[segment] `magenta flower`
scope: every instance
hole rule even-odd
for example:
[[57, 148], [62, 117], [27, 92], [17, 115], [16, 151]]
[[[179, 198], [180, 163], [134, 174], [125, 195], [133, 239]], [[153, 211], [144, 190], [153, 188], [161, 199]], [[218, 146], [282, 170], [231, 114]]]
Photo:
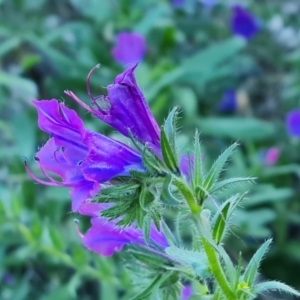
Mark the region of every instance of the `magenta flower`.
[[232, 9], [231, 26], [232, 33], [235, 35], [238, 35], [243, 37], [247, 40], [249, 40], [257, 34], [259, 30], [259, 25], [257, 20], [247, 9], [240, 5], [234, 5]]
[[[65, 93], [75, 100], [92, 114], [111, 126], [124, 135], [128, 137], [130, 132], [143, 143], [148, 143], [154, 148], [159, 148], [160, 144], [160, 130], [142, 93], [138, 86], [134, 74], [135, 66], [129, 68], [115, 78], [114, 83], [107, 87], [108, 93], [107, 97], [101, 96], [93, 97], [89, 87], [89, 80], [95, 68], [89, 74], [87, 82], [87, 89], [94, 108], [89, 107], [84, 103], [73, 93], [69, 91]], [[95, 100], [101, 99], [106, 106], [106, 109], [100, 107]]]
[[143, 58], [145, 54], [147, 49], [146, 42], [143, 36], [137, 33], [122, 32], [117, 35], [116, 44], [112, 51], [112, 55], [116, 61], [122, 64], [134, 64], [140, 62]]
[[[82, 121], [75, 112], [53, 98], [52, 100], [33, 101], [38, 113], [38, 122], [40, 129], [52, 136], [36, 155], [36, 159], [39, 163], [43, 173], [48, 180], [47, 181], [39, 179], [31, 173], [26, 165], [28, 173], [35, 181], [45, 185], [56, 186], [62, 186], [71, 188], [72, 204], [72, 208], [75, 212], [84, 200], [92, 198], [100, 189], [100, 183], [106, 182], [117, 176], [128, 176], [131, 169], [144, 170], [140, 155], [134, 150], [124, 144], [92, 131], [86, 129]], [[61, 178], [61, 181], [57, 181], [50, 176], [48, 172], [53, 173]]]
[[270, 166], [275, 165], [279, 158], [280, 154], [280, 150], [276, 147], [273, 147], [268, 149], [265, 155], [265, 163]]
[[[92, 225], [85, 235], [80, 234], [84, 246], [91, 251], [103, 256], [112, 256], [116, 252], [121, 251], [124, 246], [128, 244], [132, 244], [145, 245], [144, 237], [142, 231], [133, 225], [127, 227], [123, 229], [116, 225], [118, 220], [108, 221], [104, 218], [100, 216], [100, 211], [107, 207], [102, 204], [85, 202], [79, 209], [79, 213], [83, 215], [87, 215], [92, 217], [91, 221]], [[152, 222], [150, 233], [150, 244], [153, 243], [159, 246], [163, 249], [167, 247], [168, 243], [164, 235], [156, 229], [156, 228]]]
[[300, 109], [296, 109], [289, 112], [286, 117], [286, 122], [287, 130], [288, 134], [292, 137], [300, 137]]

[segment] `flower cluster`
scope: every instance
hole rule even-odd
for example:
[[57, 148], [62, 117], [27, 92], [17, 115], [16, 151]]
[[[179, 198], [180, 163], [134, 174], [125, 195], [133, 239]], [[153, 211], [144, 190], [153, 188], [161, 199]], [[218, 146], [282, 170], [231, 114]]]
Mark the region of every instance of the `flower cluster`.
[[[135, 79], [133, 65], [115, 78], [114, 83], [107, 87], [108, 95], [93, 97], [89, 83], [95, 68], [89, 73], [87, 80], [87, 89], [92, 105], [85, 104], [71, 91], [64, 92], [93, 115], [108, 124], [131, 141], [134, 147], [87, 129], [77, 113], [55, 99], [50, 100], [32, 101], [38, 112], [38, 126], [52, 138], [38, 151], [35, 158], [45, 179], [41, 179], [32, 173], [25, 161], [25, 167], [30, 177], [37, 182], [49, 186], [62, 186], [70, 189], [73, 211], [91, 218], [91, 227], [83, 235], [76, 224], [77, 232], [86, 248], [102, 256], [110, 256], [126, 247], [122, 253], [126, 261], [126, 266], [136, 284], [143, 289], [134, 299], [146, 299], [154, 295], [159, 299], [189, 299], [192, 294], [202, 297], [207, 294], [213, 295], [215, 299], [254, 299], [256, 295], [266, 291], [276, 289], [300, 296], [296, 290], [277, 282], [260, 283], [256, 280], [260, 263], [272, 240], [266, 241], [259, 249], [243, 273], [241, 263], [235, 268], [222, 245], [230, 224], [230, 219], [244, 195], [235, 195], [226, 200], [217, 210], [212, 217], [212, 211], [205, 207], [207, 200], [215, 197], [216, 193], [234, 183], [254, 180], [250, 177], [246, 178], [240, 177], [225, 179], [221, 176], [228, 159], [236, 147], [236, 142], [223, 152], [208, 171], [203, 162], [203, 155], [198, 133], [196, 130], [193, 153], [187, 156], [180, 155], [177, 145], [176, 132], [177, 107], [172, 110], [161, 128], [157, 124]], [[180, 227], [182, 222], [188, 227], [192, 245], [187, 248], [182, 238]], [[275, 163], [277, 153], [269, 153], [269, 163]], [[166, 221], [171, 221], [172, 227], [178, 229], [174, 235]], [[166, 213], [172, 210], [173, 219]]]
[[[47, 142], [37, 153], [35, 157], [45, 178], [41, 179], [32, 173], [25, 161], [25, 165], [27, 172], [32, 179], [39, 183], [50, 186], [60, 186], [69, 188], [72, 200], [72, 210], [82, 215], [91, 217], [91, 227], [84, 235], [77, 229], [83, 244], [86, 248], [103, 256], [111, 256], [117, 251], [121, 251], [124, 245], [134, 244], [136, 246], [145, 247], [156, 255], [163, 256], [165, 248], [169, 246], [168, 242], [164, 234], [158, 230], [160, 221], [155, 225], [149, 218], [149, 234], [146, 244], [144, 233], [132, 219], [125, 227], [118, 226], [123, 216], [108, 219], [100, 214], [112, 207], [111, 203], [103, 204], [90, 201], [105, 190], [105, 188], [120, 184], [118, 178], [122, 178], [122, 182], [128, 178], [130, 183], [132, 176], [132, 171], [145, 176], [147, 171], [142, 153], [123, 143], [93, 131], [87, 129], [82, 121], [75, 111], [68, 108], [56, 99], [49, 100], [32, 101], [37, 110], [39, 128], [51, 136]], [[160, 129], [151, 112], [143, 95], [136, 82], [134, 74], [135, 66], [129, 68], [115, 78], [114, 83], [107, 87], [108, 95], [93, 97], [89, 86], [90, 78], [96, 68], [89, 73], [87, 80], [87, 90], [93, 106], [89, 106], [82, 101], [71, 91], [64, 92], [89, 112], [115, 129], [126, 137], [130, 138], [141, 145], [158, 160], [162, 157], [160, 146]], [[188, 160], [184, 156], [180, 163], [182, 174], [188, 174]], [[182, 293], [186, 295], [191, 292], [191, 288], [185, 288]], [[50, 173], [58, 176], [60, 180], [55, 179]]]

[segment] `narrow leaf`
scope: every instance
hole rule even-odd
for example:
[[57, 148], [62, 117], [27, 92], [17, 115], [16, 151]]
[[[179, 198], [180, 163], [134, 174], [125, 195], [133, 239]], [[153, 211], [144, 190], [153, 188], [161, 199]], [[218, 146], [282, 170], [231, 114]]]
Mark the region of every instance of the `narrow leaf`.
[[138, 300], [147, 299], [151, 294], [154, 289], [161, 284], [163, 276], [163, 275], [159, 274], [153, 281], [153, 282], [140, 293], [131, 298], [130, 300]]
[[266, 281], [268, 282], [264, 282], [257, 284], [254, 288], [254, 293], [259, 294], [260, 294], [267, 291], [276, 290], [278, 291], [287, 293], [295, 296], [300, 297], [300, 292], [293, 288], [283, 283], [276, 281]]
[[213, 187], [211, 191], [211, 193], [213, 193], [217, 191], [222, 188], [224, 188], [228, 185], [233, 184], [244, 182], [251, 182], [255, 180], [257, 178], [253, 177], [236, 177], [232, 178], [226, 179], [216, 183]]
[[270, 245], [272, 241], [272, 239], [269, 239], [262, 245], [261, 246], [254, 255], [247, 266], [243, 278], [244, 276], [244, 281], [249, 285], [247, 286], [252, 287], [253, 284], [258, 272], [259, 267], [264, 256], [268, 250]]
[[176, 153], [176, 145], [175, 141], [176, 133], [176, 121], [179, 107], [177, 106], [172, 109], [164, 123], [163, 129], [169, 142], [170, 146], [175, 153]]
[[164, 130], [162, 128], [161, 133], [161, 148], [164, 161], [169, 170], [176, 174], [180, 173], [179, 172], [178, 164], [178, 160], [175, 153], [174, 154], [174, 149], [172, 149], [172, 148]]
[[200, 141], [200, 139], [198, 131], [196, 130], [195, 136], [194, 153], [194, 159], [193, 175], [192, 177], [193, 181], [193, 185], [194, 189], [196, 186], [201, 186], [202, 184], [204, 174], [201, 148]]
[[218, 179], [228, 159], [232, 154], [234, 150], [237, 146], [239, 144], [235, 143], [234, 143], [222, 153], [213, 165], [205, 180], [204, 185], [204, 186], [206, 190], [210, 190], [211, 188], [215, 183]]
[[173, 195], [171, 191], [172, 176], [171, 174], [167, 174], [164, 182], [162, 186], [161, 197], [162, 202], [166, 205], [173, 206], [178, 206], [179, 202], [178, 201]]
[[223, 208], [219, 214], [217, 218], [216, 222], [214, 226], [212, 234], [213, 238], [218, 245], [221, 241], [224, 235], [226, 227], [227, 221], [228, 212], [231, 204], [229, 201]]

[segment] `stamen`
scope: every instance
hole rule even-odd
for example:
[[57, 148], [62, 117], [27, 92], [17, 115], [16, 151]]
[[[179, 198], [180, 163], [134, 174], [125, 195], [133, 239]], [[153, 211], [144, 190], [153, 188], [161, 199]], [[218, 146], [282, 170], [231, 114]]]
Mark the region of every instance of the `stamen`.
[[49, 182], [45, 181], [38, 178], [31, 172], [27, 164], [27, 162], [25, 159], [24, 163], [25, 169], [27, 173], [30, 177], [32, 179], [38, 183], [49, 186], [61, 186], [56, 183], [57, 182], [51, 182], [53, 181]]
[[96, 69], [100, 68], [100, 64], [97, 64], [89, 73], [87, 77], [86, 84], [87, 92], [93, 104], [101, 111], [103, 110], [99, 107], [99, 106], [96, 101], [97, 100], [97, 96], [96, 98], [93, 97], [90, 87], [90, 80], [92, 76]]
[[64, 93], [74, 100], [85, 109], [91, 113], [93, 113], [93, 110], [86, 104], [75, 95], [72, 91], [66, 90], [65, 89]]
[[50, 180], [51, 181], [46, 181], [39, 178], [34, 175], [30, 170], [27, 163], [27, 159], [24, 159], [24, 163], [25, 169], [27, 173], [30, 177], [31, 178], [38, 183], [49, 186], [54, 186], [69, 187], [73, 187], [74, 185], [74, 183], [69, 183], [61, 182], [57, 181], [49, 176], [46, 171], [42, 168], [41, 164], [39, 164], [40, 168], [42, 172], [46, 177], [46, 178]]
[[85, 237], [84, 236], [81, 232], [79, 228], [79, 220], [75, 219], [74, 219], [76, 231], [79, 236], [81, 239]]

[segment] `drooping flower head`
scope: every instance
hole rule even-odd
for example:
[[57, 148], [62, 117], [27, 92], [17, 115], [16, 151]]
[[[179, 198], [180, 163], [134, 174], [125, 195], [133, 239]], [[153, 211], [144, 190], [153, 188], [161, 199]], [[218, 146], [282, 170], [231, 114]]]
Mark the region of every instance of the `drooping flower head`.
[[247, 9], [242, 6], [237, 4], [232, 7], [231, 26], [231, 30], [234, 35], [238, 35], [243, 37], [247, 40], [249, 40], [257, 34], [259, 30], [259, 25], [257, 20]]
[[300, 110], [298, 109], [296, 109], [289, 112], [286, 117], [286, 125], [288, 134], [292, 137], [295, 137], [300, 138]]
[[126, 32], [122, 32], [117, 35], [115, 46], [112, 51], [113, 56], [116, 61], [122, 64], [135, 64], [141, 61], [145, 54], [147, 49], [146, 42], [143, 36], [137, 33]]

